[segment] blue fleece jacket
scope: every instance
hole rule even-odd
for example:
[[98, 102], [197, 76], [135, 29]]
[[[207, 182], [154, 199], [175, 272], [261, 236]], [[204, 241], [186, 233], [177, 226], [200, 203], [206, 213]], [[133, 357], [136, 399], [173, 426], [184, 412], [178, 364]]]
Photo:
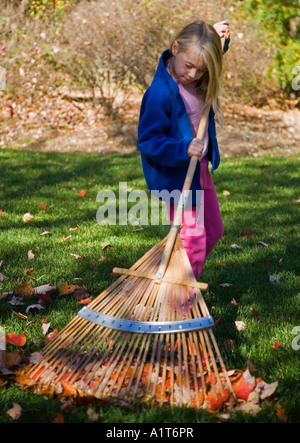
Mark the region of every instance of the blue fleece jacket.
[[[181, 191], [183, 186], [190, 160], [187, 153], [188, 145], [193, 139], [189, 118], [183, 101], [179, 91], [179, 87], [166, 70], [166, 64], [171, 54], [167, 49], [162, 55], [152, 83], [145, 93], [141, 104], [138, 134], [137, 146], [140, 151], [144, 175], [149, 190], [155, 193], [166, 190], [170, 193], [175, 190]], [[208, 160], [212, 162], [211, 173], [219, 166], [220, 160], [213, 110], [211, 109], [209, 116], [208, 132], [209, 138]], [[196, 190], [200, 190], [200, 162], [198, 162], [191, 186], [193, 205], [196, 200]]]

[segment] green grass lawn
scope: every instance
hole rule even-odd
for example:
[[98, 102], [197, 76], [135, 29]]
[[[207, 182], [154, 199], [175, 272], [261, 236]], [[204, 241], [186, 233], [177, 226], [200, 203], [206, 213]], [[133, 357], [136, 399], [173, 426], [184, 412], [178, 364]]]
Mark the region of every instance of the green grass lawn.
[[[300, 350], [293, 349], [292, 343], [300, 345], [300, 339], [291, 331], [300, 324], [300, 248], [299, 157], [287, 158], [252, 158], [224, 159], [214, 176], [224, 223], [224, 236], [207, 260], [200, 280], [209, 283], [209, 291], [203, 294], [211, 314], [218, 323], [215, 329], [215, 335], [228, 368], [246, 369], [248, 359], [256, 366], [255, 375], [267, 382], [279, 381], [275, 397], [263, 403], [261, 412], [255, 417], [234, 413], [228, 421], [235, 422], [279, 422], [276, 413], [278, 403], [284, 408], [289, 422], [298, 422], [300, 417]], [[113, 266], [129, 268], [154, 245], [162, 240], [168, 232], [168, 226], [144, 226], [143, 231], [132, 225], [118, 226], [100, 225], [95, 218], [100, 203], [95, 200], [99, 191], [109, 189], [118, 193], [119, 182], [126, 182], [129, 189], [146, 189], [139, 156], [135, 155], [126, 156], [71, 153], [67, 154], [10, 150], [3, 148], [0, 152], [1, 177], [0, 182], [0, 207], [6, 214], [0, 213], [0, 272], [9, 278], [0, 282], [0, 292], [14, 291], [24, 280], [35, 287], [48, 283], [59, 287], [65, 282], [84, 286], [88, 294], [95, 297], [115, 280], [110, 274]], [[57, 292], [52, 295], [53, 302], [45, 304], [45, 310], [30, 311], [26, 320], [17, 317], [13, 311], [24, 313], [27, 306], [37, 302], [35, 297], [27, 297], [23, 306], [14, 306], [8, 303], [12, 296], [0, 300], [0, 325], [6, 333], [25, 334], [28, 342], [19, 352], [28, 355], [41, 348], [39, 341], [43, 339], [41, 320], [45, 317], [50, 324], [49, 332], [62, 329], [76, 314], [81, 307], [73, 296], [59, 296]], [[74, 405], [74, 410], [61, 410], [61, 399], [49, 399], [18, 388], [12, 383], [8, 383], [0, 389], [0, 422], [14, 422], [6, 413], [16, 402], [22, 406], [22, 413], [17, 422], [51, 422], [59, 412], [63, 414], [65, 422], [89, 422], [87, 408]], [[100, 422], [112, 423], [119, 422], [193, 423], [219, 421], [218, 416], [186, 408], [163, 408], [135, 405], [128, 407], [107, 404], [92, 406]], [[24, 223], [22, 216], [28, 212], [34, 217], [30, 223]], [[243, 321], [246, 327], [238, 332], [234, 321]], [[23, 273], [30, 268], [35, 282]], [[269, 281], [270, 276], [279, 277], [276, 284]], [[35, 259], [29, 260], [28, 253], [32, 249]], [[7, 349], [13, 353], [17, 348], [8, 344]], [[230, 283], [230, 287], [221, 287], [221, 283]], [[103, 245], [108, 243], [113, 247], [103, 249]], [[77, 195], [83, 190], [87, 190], [84, 196]], [[39, 236], [47, 230], [51, 235]], [[80, 255], [82, 259], [76, 259], [72, 254]], [[232, 248], [233, 243], [243, 248]], [[274, 350], [276, 341], [281, 345]]]

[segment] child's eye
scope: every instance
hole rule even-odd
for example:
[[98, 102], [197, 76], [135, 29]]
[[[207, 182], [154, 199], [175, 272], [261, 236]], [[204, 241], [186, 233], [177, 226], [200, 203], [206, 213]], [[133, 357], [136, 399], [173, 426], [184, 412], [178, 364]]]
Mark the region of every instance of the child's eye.
[[192, 66], [187, 64], [186, 63], [186, 67], [190, 69]]

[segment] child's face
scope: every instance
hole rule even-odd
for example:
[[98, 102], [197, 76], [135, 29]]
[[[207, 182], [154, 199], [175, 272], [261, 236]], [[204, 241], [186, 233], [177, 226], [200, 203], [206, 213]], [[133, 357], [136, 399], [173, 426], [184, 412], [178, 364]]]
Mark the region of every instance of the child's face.
[[175, 40], [172, 47], [172, 53], [174, 57], [171, 67], [171, 75], [173, 76], [183, 84], [188, 84], [193, 82], [199, 79], [207, 70], [206, 66], [202, 59], [197, 56], [195, 51], [189, 50], [186, 52], [179, 52], [178, 48], [178, 44]]

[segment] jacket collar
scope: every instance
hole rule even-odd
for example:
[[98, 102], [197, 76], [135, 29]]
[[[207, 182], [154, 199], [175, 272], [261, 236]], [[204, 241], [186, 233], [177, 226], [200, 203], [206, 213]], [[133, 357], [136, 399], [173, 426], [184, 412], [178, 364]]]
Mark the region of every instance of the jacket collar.
[[172, 56], [172, 55], [169, 49], [166, 49], [162, 54], [160, 58], [157, 70], [155, 74], [155, 77], [162, 78], [167, 82], [170, 88], [175, 95], [176, 97], [179, 93], [179, 88], [177, 84], [170, 75], [167, 71], [166, 67], [167, 63], [167, 62]]

